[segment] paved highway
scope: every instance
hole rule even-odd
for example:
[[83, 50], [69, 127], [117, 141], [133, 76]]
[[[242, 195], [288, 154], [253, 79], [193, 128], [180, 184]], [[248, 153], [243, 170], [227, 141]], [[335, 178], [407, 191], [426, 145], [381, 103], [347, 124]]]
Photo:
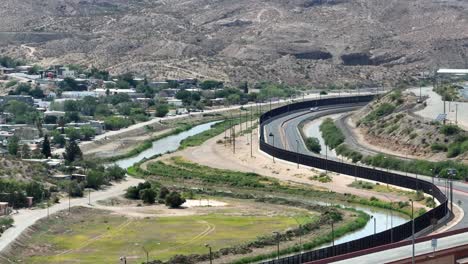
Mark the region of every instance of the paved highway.
[[[379, 152], [375, 150], [369, 148], [360, 144], [352, 130], [348, 125], [346, 120], [350, 116], [344, 116], [337, 121], [337, 125], [341, 130], [344, 134], [346, 138], [346, 144], [366, 155], [384, 154], [388, 156], [392, 156], [396, 157], [400, 159], [408, 159], [402, 155], [391, 155]], [[454, 195], [454, 202], [462, 201], [460, 207], [466, 212], [468, 212], [468, 184], [464, 182], [460, 181], [453, 181]], [[444, 179], [433, 179], [432, 177], [413, 174], [407, 174], [403, 172], [405, 175], [419, 178], [428, 181], [433, 181], [442, 190], [446, 190], [445, 181]], [[468, 213], [461, 221], [451, 228], [451, 230], [468, 227]], [[396, 173], [403, 173], [397, 171], [393, 171]]]
[[[273, 145], [273, 137], [268, 136], [271, 132], [274, 136], [274, 145], [277, 147], [292, 151], [310, 155], [318, 155], [307, 150], [304, 142], [298, 127], [300, 123], [306, 120], [334, 114], [353, 111], [363, 105], [333, 105], [335, 106], [322, 107], [317, 111], [312, 113], [309, 109], [292, 113], [288, 115], [284, 115], [272, 121], [265, 126], [265, 136], [268, 143]], [[461, 182], [454, 182], [454, 202], [461, 201], [461, 206], [464, 211], [468, 212], [468, 184]], [[345, 130], [345, 134], [347, 137], [346, 143], [350, 144], [354, 149], [361, 150], [367, 155], [373, 155], [379, 153], [358, 144], [356, 139], [352, 137], [352, 133]], [[461, 221], [454, 226], [450, 228], [451, 230], [468, 227], [468, 214], [463, 217]], [[393, 172], [415, 177], [429, 181], [433, 181], [432, 177], [417, 175], [407, 174], [403, 172], [393, 171]], [[444, 179], [440, 180], [435, 180], [435, 183], [443, 192], [446, 188]], [[406, 157], [399, 157], [404, 159]], [[333, 157], [328, 158], [333, 159]]]

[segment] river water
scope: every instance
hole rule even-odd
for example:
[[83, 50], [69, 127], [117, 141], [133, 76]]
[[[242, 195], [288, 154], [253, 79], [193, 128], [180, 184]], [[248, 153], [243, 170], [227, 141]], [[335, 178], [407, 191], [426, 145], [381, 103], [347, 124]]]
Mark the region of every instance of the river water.
[[212, 125], [213, 125], [221, 121], [214, 121], [208, 123], [202, 124], [194, 127], [189, 130], [182, 132], [178, 134], [169, 136], [153, 142], [152, 147], [135, 156], [116, 161], [115, 164], [121, 167], [126, 169], [145, 158], [149, 158], [153, 156], [170, 152], [177, 150], [179, 148], [181, 141], [191, 136], [201, 133], [210, 129]]
[[[163, 138], [154, 142], [151, 148], [146, 150], [138, 155], [133, 157], [120, 160], [115, 162], [115, 164], [123, 168], [127, 168], [140, 161], [145, 158], [149, 158], [155, 155], [171, 152], [177, 150], [180, 145], [181, 141], [189, 137], [203, 132], [211, 128], [211, 126], [220, 121], [216, 121], [196, 126], [189, 130], [181, 133]], [[387, 210], [352, 204], [341, 205], [341, 206], [363, 211], [372, 216], [376, 219], [376, 231], [380, 232], [390, 228], [393, 226], [397, 226], [406, 222], [407, 218], [403, 215]], [[349, 241], [373, 234], [374, 230], [374, 221], [372, 218], [364, 228], [336, 239], [335, 244], [343, 243]], [[317, 132], [320, 122], [315, 122], [318, 124], [311, 127], [310, 133], [314, 132], [312, 136], [317, 137], [320, 141], [324, 150], [323, 139], [320, 132]], [[338, 118], [340, 114], [331, 116], [334, 118]], [[316, 202], [322, 205], [326, 203]], [[321, 247], [325, 247], [329, 245], [324, 245]]]

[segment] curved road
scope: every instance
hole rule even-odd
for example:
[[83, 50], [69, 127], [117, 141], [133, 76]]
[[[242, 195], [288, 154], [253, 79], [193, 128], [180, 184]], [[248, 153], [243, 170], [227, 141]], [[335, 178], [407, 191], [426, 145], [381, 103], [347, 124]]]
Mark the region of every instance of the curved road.
[[[318, 155], [307, 150], [303, 139], [298, 127], [300, 123], [312, 118], [317, 118], [328, 115], [353, 111], [364, 105], [336, 105], [332, 107], [322, 107], [316, 113], [309, 110], [295, 112], [288, 115], [284, 115], [272, 121], [265, 126], [265, 131], [266, 139], [269, 144], [273, 144], [273, 137], [267, 136], [271, 133], [274, 135], [275, 145], [277, 147], [310, 155]], [[454, 180], [453, 184], [454, 188], [453, 195], [454, 202], [461, 201], [461, 206], [464, 211], [468, 212], [468, 184]], [[345, 126], [343, 131], [346, 137], [346, 142], [354, 149], [361, 151], [367, 155], [374, 155], [380, 153], [359, 144], [353, 133]], [[468, 213], [455, 225], [449, 229], [452, 230], [468, 227]], [[446, 189], [444, 180], [435, 180], [435, 184], [444, 192]], [[433, 181], [432, 177], [419, 175], [407, 174], [409, 176], [416, 177], [428, 181]], [[338, 121], [338, 127], [343, 128], [343, 121]], [[403, 172], [393, 171], [395, 173], [403, 174]], [[332, 156], [328, 159], [334, 159]], [[397, 157], [404, 159], [406, 157]]]

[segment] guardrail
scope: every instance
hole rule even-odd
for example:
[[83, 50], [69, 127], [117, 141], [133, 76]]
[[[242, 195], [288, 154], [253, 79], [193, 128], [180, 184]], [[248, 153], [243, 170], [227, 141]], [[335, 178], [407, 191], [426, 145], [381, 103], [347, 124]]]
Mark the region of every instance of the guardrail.
[[[268, 144], [265, 140], [264, 130], [264, 126], [276, 118], [295, 111], [316, 107], [343, 104], [370, 102], [375, 97], [372, 95], [364, 96], [342, 97], [307, 101], [291, 104], [274, 109], [264, 114], [260, 118], [260, 149], [266, 153], [279, 159], [325, 170], [389, 184], [415, 190], [422, 190], [424, 193], [432, 195], [439, 201], [440, 205], [420, 216], [414, 219], [415, 233], [421, 232], [425, 229], [431, 227], [435, 222], [444, 218], [449, 212], [447, 198], [439, 188], [430, 182], [398, 174], [356, 165], [303, 154], [278, 148]], [[388, 244], [401, 241], [411, 237], [412, 233], [412, 221], [403, 224], [379, 233], [344, 243], [315, 250], [292, 256], [282, 258], [265, 262], [262, 264], [297, 264], [320, 260]]]

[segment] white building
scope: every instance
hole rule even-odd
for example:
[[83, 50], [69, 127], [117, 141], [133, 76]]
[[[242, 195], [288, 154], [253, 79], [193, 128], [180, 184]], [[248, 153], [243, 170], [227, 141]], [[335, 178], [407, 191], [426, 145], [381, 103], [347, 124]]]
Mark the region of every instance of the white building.
[[94, 91], [100, 96], [106, 96], [108, 90], [110, 95], [122, 94], [123, 93], [131, 95], [136, 93], [136, 90], [134, 89], [113, 89], [115, 88], [109, 89], [105, 89], [99, 88]]
[[179, 99], [175, 99], [175, 98], [173, 99], [169, 99], [167, 100], [168, 104], [178, 107], [183, 105], [183, 101]]

